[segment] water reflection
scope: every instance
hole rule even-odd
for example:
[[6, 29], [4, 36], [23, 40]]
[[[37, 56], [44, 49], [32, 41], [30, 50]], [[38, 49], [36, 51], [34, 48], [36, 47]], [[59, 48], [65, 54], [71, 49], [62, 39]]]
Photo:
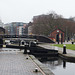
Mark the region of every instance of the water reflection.
[[66, 68], [66, 63], [63, 59], [63, 68]]
[[50, 60], [51, 59], [47, 60], [46, 58], [46, 61], [43, 57], [44, 61], [43, 59], [42, 61], [40, 57], [40, 61], [44, 64], [56, 75], [75, 75], [75, 63], [73, 62], [67, 62], [67, 61], [62, 59], [58, 57], [57, 58], [56, 60], [54, 57], [52, 61], [52, 59]]

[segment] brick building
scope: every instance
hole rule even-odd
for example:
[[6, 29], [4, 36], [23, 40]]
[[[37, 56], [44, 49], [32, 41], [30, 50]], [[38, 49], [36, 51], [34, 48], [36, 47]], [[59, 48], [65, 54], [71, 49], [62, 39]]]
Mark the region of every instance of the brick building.
[[50, 39], [51, 39], [56, 42], [59, 42], [57, 41], [62, 42], [60, 41], [64, 42], [65, 38], [64, 40], [64, 33], [65, 35], [64, 31], [63, 31], [60, 29], [56, 29], [50, 33]]

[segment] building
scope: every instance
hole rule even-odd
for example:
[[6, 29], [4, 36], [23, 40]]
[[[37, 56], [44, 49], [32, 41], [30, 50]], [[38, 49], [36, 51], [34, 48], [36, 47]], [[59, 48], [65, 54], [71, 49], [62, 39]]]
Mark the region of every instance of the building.
[[59, 42], [57, 41], [62, 42], [60, 41], [64, 42], [65, 38], [64, 40], [64, 33], [65, 35], [64, 31], [63, 31], [60, 29], [55, 29], [55, 30], [51, 32], [49, 37], [51, 37], [49, 38], [56, 42]]
[[8, 24], [4, 24], [5, 31], [5, 35], [6, 33], [7, 35], [11, 33], [11, 28], [10, 23], [6, 23]]
[[0, 35], [6, 34], [5, 33], [4, 24], [1, 20], [0, 18]]
[[4, 29], [4, 24], [1, 20], [0, 18], [0, 27], [3, 27]]
[[28, 27], [28, 34], [32, 34], [32, 28], [33, 26], [32, 25]]
[[5, 34], [5, 29], [2, 27], [0, 27], [0, 35]]
[[23, 26], [18, 26], [17, 30], [16, 28], [17, 32], [16, 30], [16, 36], [17, 34], [20, 35], [24, 35], [24, 30]]
[[[0, 27], [0, 35], [6, 34], [5, 33], [5, 29], [2, 27]], [[3, 43], [3, 36], [0, 36], [0, 49], [3, 45], [2, 46]]]
[[25, 33], [24, 32], [26, 25], [26, 23], [20, 22], [14, 22], [6, 24], [5, 23], [6, 34], [15, 35], [24, 35]]
[[35, 26], [31, 23], [33, 22], [29, 22], [28, 27], [28, 34], [33, 34], [32, 29], [33, 31], [33, 26]]

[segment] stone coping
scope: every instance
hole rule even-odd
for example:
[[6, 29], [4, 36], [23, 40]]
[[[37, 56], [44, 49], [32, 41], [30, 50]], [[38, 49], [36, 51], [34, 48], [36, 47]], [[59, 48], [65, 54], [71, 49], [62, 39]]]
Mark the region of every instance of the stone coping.
[[50, 70], [49, 69], [49, 68], [42, 64], [39, 60], [34, 57], [36, 56], [30, 55], [29, 55], [32, 60], [33, 60], [36, 65], [37, 63], [37, 65], [44, 73], [44, 75], [54, 75], [54, 73]]
[[75, 62], [75, 55], [71, 53], [63, 54], [62, 51], [60, 51], [58, 52], [60, 57], [66, 60], [71, 62]]
[[[73, 52], [70, 53], [70, 52], [67, 52], [68, 50], [71, 51], [71, 50], [68, 49], [66, 49], [67, 54], [63, 54], [63, 48], [58, 47], [58, 53], [59, 53], [59, 55], [61, 58], [65, 59], [66, 61], [70, 61], [71, 62], [72, 61], [72, 62], [75, 62], [75, 52], [74, 53]], [[57, 46], [52, 46], [49, 43], [41, 44], [39, 46], [40, 46], [47, 49], [54, 49], [55, 50], [55, 47], [57, 47]], [[74, 51], [72, 50], [72, 51]]]

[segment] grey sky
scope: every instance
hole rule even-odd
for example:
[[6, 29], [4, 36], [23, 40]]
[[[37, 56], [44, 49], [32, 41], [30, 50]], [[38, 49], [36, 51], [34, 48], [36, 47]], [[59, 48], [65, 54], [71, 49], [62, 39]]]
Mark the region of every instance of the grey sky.
[[4, 23], [12, 22], [17, 21], [24, 22], [28, 22], [32, 20], [33, 16], [36, 16], [37, 15], [49, 13], [51, 11], [55, 11], [57, 14], [62, 15], [67, 18], [73, 16], [71, 17], [75, 17], [75, 7], [74, 9], [75, 5], [75, 0], [0, 0], [0, 17]]

